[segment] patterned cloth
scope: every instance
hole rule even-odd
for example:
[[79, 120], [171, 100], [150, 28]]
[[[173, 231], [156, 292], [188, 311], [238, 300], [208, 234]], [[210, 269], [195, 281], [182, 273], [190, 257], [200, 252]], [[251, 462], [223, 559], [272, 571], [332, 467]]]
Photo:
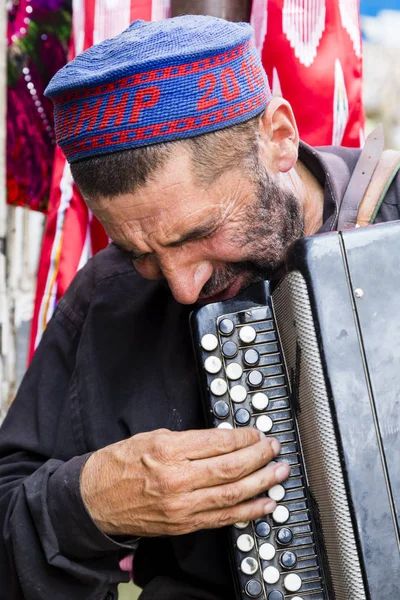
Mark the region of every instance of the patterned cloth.
[[70, 163], [87, 157], [135, 147], [191, 137], [242, 123], [262, 112], [272, 95], [257, 52], [252, 42], [253, 30], [247, 23], [234, 23], [213, 17], [185, 15], [157, 22], [135, 21], [120, 35], [94, 46], [74, 59], [54, 76], [45, 92], [54, 102], [57, 141]]
[[55, 144], [53, 126], [53, 107], [51, 101], [43, 96], [43, 92], [50, 79], [66, 62], [67, 48], [71, 27], [71, 16], [66, 3], [62, 0], [13, 0], [8, 13], [8, 49], [7, 108], [7, 202], [11, 204], [27, 206], [35, 210], [46, 211], [49, 197], [52, 167]]
[[[255, 29], [255, 40], [275, 94], [281, 89], [294, 108], [301, 137], [306, 142], [317, 145], [330, 145], [333, 141], [348, 145], [358, 146], [363, 139], [364, 117], [361, 94], [361, 59], [359, 52], [358, 4], [352, 0], [278, 0], [253, 0], [252, 24]], [[30, 347], [30, 357], [37, 345], [59, 299], [64, 293], [76, 272], [92, 254], [107, 244], [107, 238], [99, 223], [92, 217], [72, 181], [69, 169], [61, 150], [57, 147], [50, 205], [39, 269], [34, 318], [32, 324]], [[134, 19], [161, 19], [168, 15], [169, 0], [85, 0], [75, 0], [73, 15], [74, 44], [73, 55], [106, 38], [117, 34]], [[301, 34], [301, 25], [309, 16], [313, 23], [318, 13], [316, 32], [304, 41]], [[343, 71], [345, 84], [339, 75], [335, 80], [336, 67], [338, 75]]]
[[[30, 336], [29, 355], [30, 360], [55, 309], [57, 303], [64, 293], [79, 268], [83, 266], [91, 256], [106, 246], [108, 239], [102, 227], [90, 212], [73, 182], [68, 164], [60, 148], [56, 145], [50, 200], [38, 270], [36, 296]], [[94, 44], [118, 34], [136, 19], [159, 20], [168, 16], [169, 0], [73, 0], [72, 41], [70, 52], [71, 59]]]
[[359, 0], [253, 0], [251, 22], [255, 30], [255, 44], [262, 56], [263, 64], [275, 95], [281, 95], [290, 102], [296, 118], [302, 140], [312, 145], [340, 145], [354, 147], [363, 146], [365, 119], [362, 100], [362, 71], [361, 36], [359, 18]]

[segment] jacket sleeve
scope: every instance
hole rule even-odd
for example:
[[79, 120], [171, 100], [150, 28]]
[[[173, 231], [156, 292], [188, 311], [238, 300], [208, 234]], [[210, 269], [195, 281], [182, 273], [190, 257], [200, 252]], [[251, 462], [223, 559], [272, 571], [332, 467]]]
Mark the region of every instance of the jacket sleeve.
[[128, 580], [128, 575], [119, 569], [119, 559], [132, 548], [133, 544], [121, 544], [102, 533], [93, 522], [84, 507], [79, 488], [80, 471], [89, 454], [79, 455], [73, 416], [69, 399], [73, 391], [73, 376], [76, 352], [79, 342], [79, 328], [64, 311], [57, 310], [46, 331], [0, 431], [0, 600], [59, 600], [99, 600], [117, 598], [117, 583]]

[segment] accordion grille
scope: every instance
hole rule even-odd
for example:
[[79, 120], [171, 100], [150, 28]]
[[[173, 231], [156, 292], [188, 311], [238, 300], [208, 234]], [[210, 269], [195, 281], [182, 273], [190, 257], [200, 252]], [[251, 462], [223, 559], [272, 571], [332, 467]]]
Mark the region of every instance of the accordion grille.
[[349, 507], [336, 438], [311, 309], [306, 283], [300, 272], [294, 271], [287, 275], [272, 295], [274, 309], [280, 340], [282, 345], [289, 376], [295, 373], [297, 377], [299, 411], [297, 416], [299, 431], [309, 488], [317, 504], [334, 593], [336, 600], [365, 600], [366, 596]]

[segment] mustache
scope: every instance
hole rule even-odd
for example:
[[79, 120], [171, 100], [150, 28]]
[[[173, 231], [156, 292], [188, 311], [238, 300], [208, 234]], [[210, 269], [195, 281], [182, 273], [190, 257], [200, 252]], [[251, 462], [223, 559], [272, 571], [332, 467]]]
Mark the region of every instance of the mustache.
[[254, 282], [269, 279], [279, 264], [261, 261], [245, 261], [236, 263], [232, 263], [222, 268], [215, 270], [210, 278], [204, 285], [201, 291], [200, 297], [205, 297], [214, 295], [229, 287], [237, 277], [245, 275], [244, 283], [244, 287]]

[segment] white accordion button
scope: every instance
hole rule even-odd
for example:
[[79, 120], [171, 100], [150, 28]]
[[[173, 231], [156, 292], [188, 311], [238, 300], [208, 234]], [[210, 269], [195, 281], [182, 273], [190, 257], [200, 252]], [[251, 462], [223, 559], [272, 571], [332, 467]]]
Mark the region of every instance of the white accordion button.
[[267, 415], [260, 415], [256, 420], [256, 428], [260, 431], [264, 432], [265, 433], [269, 432], [272, 428], [273, 426], [273, 422], [271, 418]]
[[301, 597], [297, 596], [294, 597], [293, 596], [291, 600], [305, 600]]
[[238, 529], [244, 529], [249, 525], [249, 521], [245, 521], [247, 522], [238, 522], [234, 523], [234, 527]]
[[238, 363], [233, 362], [235, 363], [230, 363], [226, 368], [226, 374], [229, 379], [234, 380], [238, 380], [242, 376], [243, 370], [242, 366]]
[[240, 567], [242, 572], [247, 575], [253, 575], [258, 569], [258, 564], [257, 560], [251, 557], [246, 557], [246, 558], [242, 560], [241, 565]]
[[221, 422], [217, 427], [217, 428], [226, 429], [233, 429], [233, 427], [230, 423], [226, 422]]
[[224, 379], [220, 378], [216, 378], [211, 382], [210, 387], [211, 392], [216, 396], [220, 396], [224, 395], [227, 391], [228, 387], [226, 382]]
[[245, 344], [251, 343], [255, 340], [256, 336], [256, 331], [253, 327], [249, 326], [244, 326], [239, 329], [239, 337], [243, 343], [247, 343]]
[[295, 573], [291, 573], [287, 575], [286, 575], [284, 579], [284, 587], [290, 592], [294, 592], [298, 591], [301, 587], [302, 583], [302, 581], [299, 575]]
[[247, 391], [245, 387], [240, 385], [234, 385], [230, 390], [230, 395], [232, 400], [237, 403], [243, 403], [247, 396]]
[[272, 566], [269, 566], [264, 569], [263, 573], [263, 577], [264, 581], [268, 584], [274, 584], [278, 582], [280, 575], [278, 569]]
[[289, 511], [287, 507], [282, 505], [278, 505], [274, 511], [273, 510], [272, 516], [275, 522], [280, 524], [284, 523], [288, 521], [290, 515]]
[[268, 543], [265, 543], [260, 545], [259, 550], [259, 555], [261, 559], [268, 561], [273, 559], [276, 553], [276, 549], [273, 545]]
[[284, 498], [285, 494], [285, 489], [282, 485], [278, 484], [276, 485], [275, 485], [269, 489], [268, 494], [269, 497], [277, 502], [281, 501]]
[[250, 535], [246, 534], [242, 534], [237, 538], [236, 542], [238, 549], [242, 551], [243, 552], [249, 552], [253, 549], [254, 545], [254, 540]]
[[218, 357], [214, 356], [210, 356], [205, 360], [204, 364], [204, 367], [207, 372], [211, 374], [215, 374], [219, 372], [221, 370], [222, 366], [222, 362]]
[[208, 351], [212, 351], [216, 349], [218, 345], [218, 340], [216, 336], [212, 334], [205, 334], [201, 339], [201, 345], [204, 350]]
[[255, 409], [259, 411], [264, 410], [267, 408], [269, 401], [268, 397], [266, 394], [261, 392], [258, 392], [251, 396], [251, 403], [254, 408]]

